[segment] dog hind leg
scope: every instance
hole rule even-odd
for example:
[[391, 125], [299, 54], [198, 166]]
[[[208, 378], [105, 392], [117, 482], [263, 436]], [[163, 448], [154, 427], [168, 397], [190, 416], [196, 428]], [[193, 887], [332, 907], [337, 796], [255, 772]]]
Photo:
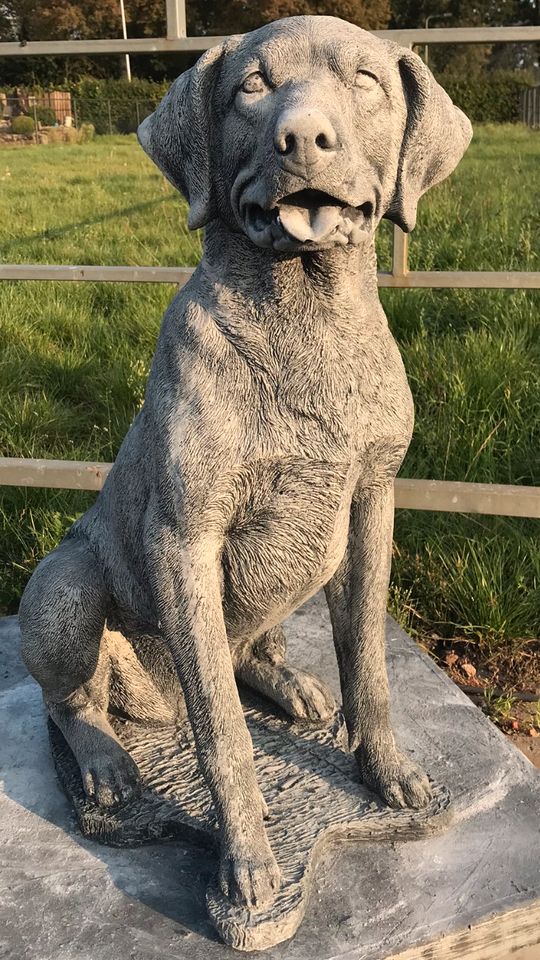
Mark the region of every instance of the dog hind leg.
[[120, 743], [107, 718], [111, 675], [111, 659], [104, 627], [109, 598], [96, 559], [83, 541], [66, 540], [37, 567], [24, 592], [19, 611], [22, 643], [22, 656], [30, 672], [41, 686], [50, 715], [62, 732], [78, 763], [86, 793], [104, 807], [129, 800], [138, 790], [138, 771], [135, 763]]
[[172, 725], [186, 718], [186, 706], [177, 672], [169, 650], [158, 632], [134, 629], [122, 631], [105, 627], [105, 634], [111, 667], [109, 695], [109, 710], [136, 722], [152, 726]]
[[316, 723], [323, 723], [330, 720], [336, 709], [336, 704], [330, 691], [324, 683], [312, 675], [290, 665], [286, 660], [286, 639], [283, 629], [280, 625], [271, 629], [253, 643], [242, 648], [235, 663], [235, 672], [238, 679], [252, 689], [278, 704], [285, 712], [295, 719]]

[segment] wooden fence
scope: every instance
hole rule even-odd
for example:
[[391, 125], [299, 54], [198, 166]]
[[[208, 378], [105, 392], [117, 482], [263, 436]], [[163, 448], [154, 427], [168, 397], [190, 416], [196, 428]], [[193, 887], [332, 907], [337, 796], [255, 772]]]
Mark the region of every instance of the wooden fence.
[[[399, 478], [396, 482], [396, 506], [412, 509], [480, 513], [540, 518], [540, 487], [480, 484]], [[148, 54], [184, 51], [201, 52], [220, 42], [222, 37], [186, 37], [185, 0], [166, 0], [167, 16], [167, 38], [159, 38], [28, 42], [23, 45], [15, 42], [0, 43], [0, 56], [86, 55], [143, 53]], [[379, 286], [401, 288], [445, 288], [540, 289], [540, 272], [409, 271], [407, 237], [395, 226], [393, 240], [392, 271], [378, 274]], [[193, 271], [186, 267], [170, 268], [80, 265], [0, 264], [0, 280], [30, 280], [185, 283]], [[66, 461], [0, 458], [0, 485], [100, 490], [111, 464], [82, 463]], [[444, 28], [379, 31], [373, 33], [409, 47], [420, 44], [534, 42], [540, 41], [540, 27], [518, 27], [494, 28]]]
[[540, 85], [524, 89], [521, 93], [521, 118], [523, 122], [533, 129], [540, 129]]
[[[453, 512], [464, 512], [521, 517], [540, 518], [540, 488], [527, 486], [489, 484], [398, 478], [395, 482], [395, 505], [399, 508]], [[0, 458], [0, 484], [22, 487], [100, 491], [112, 466], [111, 463], [20, 458]]]

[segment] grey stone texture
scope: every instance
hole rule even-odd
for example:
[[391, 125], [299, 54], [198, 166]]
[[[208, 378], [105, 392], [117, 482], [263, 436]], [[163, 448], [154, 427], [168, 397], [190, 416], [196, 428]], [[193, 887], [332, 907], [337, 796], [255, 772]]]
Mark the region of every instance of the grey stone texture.
[[[388, 662], [394, 723], [397, 736], [436, 780], [447, 784], [453, 796], [454, 820], [444, 835], [412, 842], [342, 842], [327, 851], [315, 874], [304, 921], [293, 939], [270, 949], [264, 956], [277, 960], [383, 960], [419, 943], [430, 943], [457, 930], [465, 932], [487, 918], [533, 907], [540, 895], [539, 870], [540, 777], [530, 764], [391, 620], [387, 625]], [[218, 868], [215, 853], [184, 842], [173, 841], [127, 850], [102, 846], [81, 837], [70, 806], [57, 783], [48, 746], [46, 715], [39, 690], [20, 662], [17, 620], [13, 617], [0, 622], [0, 896], [0, 956], [5, 960], [221, 960], [231, 956], [230, 949], [219, 943], [206, 913], [206, 887]], [[287, 624], [292, 662], [325, 678], [337, 696], [339, 683], [327, 611], [320, 595], [292, 616]], [[495, 940], [481, 958], [502, 957]], [[538, 924], [529, 941], [539, 944]]]
[[[282, 879], [279, 892], [266, 907], [258, 909], [232, 902], [213, 881], [207, 891], [207, 913], [225, 943], [243, 951], [267, 949], [293, 936], [303, 918], [317, 866], [327, 847], [339, 840], [413, 840], [446, 830], [453, 817], [448, 789], [432, 783], [432, 799], [424, 808], [394, 810], [359, 782], [354, 755], [348, 751], [346, 727], [339, 709], [329, 724], [322, 726], [292, 721], [273, 704], [243, 689], [242, 698], [245, 719], [252, 742], [257, 780], [262, 787], [269, 814], [264, 823], [271, 848], [275, 851]], [[112, 809], [94, 804], [85, 794], [78, 766], [58, 727], [49, 719], [51, 746], [58, 778], [74, 807], [82, 833], [90, 839], [118, 846], [131, 846], [161, 839], [194, 839], [208, 847], [219, 850], [219, 831], [212, 800], [197, 761], [193, 735], [187, 716], [174, 725], [156, 727], [111, 717], [111, 723], [121, 743], [138, 766], [142, 793], [127, 806]]]
[[281, 873], [264, 825], [267, 809], [235, 680], [267, 696], [293, 717], [321, 725], [331, 720], [336, 703], [323, 679], [288, 664], [282, 620], [324, 586], [339, 663], [344, 716], [360, 779], [392, 808], [427, 809], [433, 791], [422, 768], [396, 746], [391, 725], [384, 648], [384, 624], [392, 545], [393, 483], [413, 431], [413, 407], [403, 365], [378, 298], [373, 234], [383, 216], [412, 230], [419, 196], [451, 173], [470, 141], [471, 126], [414, 53], [332, 17], [299, 17], [279, 21], [211, 49], [178, 80], [139, 132], [141, 144], [190, 203], [189, 224], [206, 228], [203, 260], [164, 317], [144, 401], [96, 502], [32, 575], [19, 607], [24, 662], [43, 689], [49, 713], [74, 753], [87, 797], [108, 810], [137, 796], [141, 786], [137, 765], [110, 723], [115, 710], [142, 724], [169, 723], [187, 710], [199, 763], [212, 797], [220, 829], [219, 889], [234, 905], [264, 908], [279, 896]]

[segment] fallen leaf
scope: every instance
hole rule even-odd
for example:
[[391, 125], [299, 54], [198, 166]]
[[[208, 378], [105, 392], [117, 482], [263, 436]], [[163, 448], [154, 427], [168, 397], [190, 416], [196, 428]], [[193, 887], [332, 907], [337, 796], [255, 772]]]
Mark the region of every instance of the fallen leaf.
[[476, 676], [476, 668], [469, 662], [466, 661], [461, 664], [461, 669], [467, 676], [471, 678]]
[[536, 737], [539, 735], [537, 730], [534, 728], [530, 728], [529, 731], [529, 735], [532, 737]]
[[520, 724], [519, 726], [519, 721], [515, 720], [512, 720], [511, 725], [512, 729], [516, 731], [519, 730]]
[[450, 652], [446, 654], [445, 659], [446, 664], [450, 667], [454, 665], [457, 661], [458, 660], [458, 656], [455, 652]]

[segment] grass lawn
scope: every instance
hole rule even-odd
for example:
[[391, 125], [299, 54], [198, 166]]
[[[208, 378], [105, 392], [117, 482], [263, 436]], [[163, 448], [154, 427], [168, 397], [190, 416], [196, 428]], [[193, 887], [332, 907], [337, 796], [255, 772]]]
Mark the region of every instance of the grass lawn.
[[[413, 477], [507, 483], [540, 484], [540, 368], [539, 293], [519, 291], [386, 291], [380, 292], [393, 330], [401, 348], [416, 401], [417, 418], [414, 439], [401, 475]], [[111, 460], [140, 402], [163, 310], [175, 291], [171, 286], [21, 282], [0, 282], [0, 455]], [[171, 265], [197, 263], [201, 240], [185, 230], [185, 205], [145, 157], [133, 137], [103, 137], [83, 146], [57, 145], [0, 150], [0, 259], [5, 262]], [[495, 683], [503, 664], [508, 682], [530, 683], [540, 630], [540, 544], [538, 523], [511, 519], [397, 511], [391, 610], [405, 626], [432, 643], [449, 642], [491, 671]], [[421, 201], [419, 223], [411, 242], [412, 269], [540, 270], [540, 135], [518, 126], [478, 128], [472, 146], [455, 175]], [[71, 520], [92, 501], [92, 494], [0, 488], [0, 610], [15, 611], [25, 581], [39, 558], [54, 546]], [[381, 267], [389, 266], [390, 231], [385, 223], [379, 241]]]

